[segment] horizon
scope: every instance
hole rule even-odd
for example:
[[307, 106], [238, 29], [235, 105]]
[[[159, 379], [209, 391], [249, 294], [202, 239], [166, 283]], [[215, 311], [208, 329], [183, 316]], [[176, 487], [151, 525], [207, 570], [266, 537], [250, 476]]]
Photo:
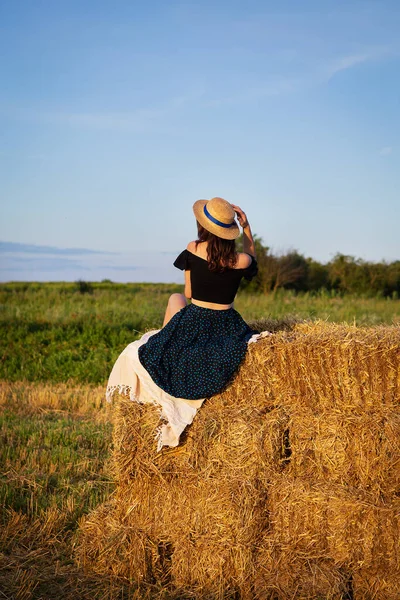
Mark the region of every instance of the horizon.
[[[180, 250], [170, 251], [134, 252], [130, 253], [101, 251], [87, 248], [66, 248], [32, 245], [0, 241], [0, 283], [25, 282], [75, 282], [79, 280], [94, 282], [109, 280], [115, 283], [183, 283], [183, 273], [172, 265]], [[344, 254], [339, 251], [326, 262], [317, 261], [324, 265], [328, 264], [337, 254]], [[313, 257], [307, 256], [297, 249], [296, 251], [307, 259], [318, 260]], [[365, 261], [380, 263], [396, 261]], [[365, 260], [361, 257], [352, 256], [357, 260]], [[295, 249], [287, 249], [285, 253]], [[161, 278], [157, 278], [161, 272]], [[271, 248], [271, 253], [275, 254]]]

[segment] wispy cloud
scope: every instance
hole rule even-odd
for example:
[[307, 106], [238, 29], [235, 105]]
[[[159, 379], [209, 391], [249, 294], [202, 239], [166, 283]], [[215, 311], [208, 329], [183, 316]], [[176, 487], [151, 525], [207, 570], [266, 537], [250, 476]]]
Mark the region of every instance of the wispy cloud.
[[390, 146], [385, 146], [380, 149], [379, 154], [382, 156], [386, 156], [391, 154], [393, 150], [394, 149]]
[[295, 93], [305, 89], [314, 87], [325, 84], [338, 74], [345, 71], [353, 69], [363, 64], [381, 59], [392, 52], [386, 47], [378, 47], [356, 54], [346, 54], [338, 56], [333, 59], [322, 59], [312, 58], [305, 62], [302, 73], [295, 77], [290, 75], [286, 76], [266, 82], [261, 85], [250, 87], [237, 93], [233, 93], [228, 96], [213, 99], [207, 102], [206, 106], [213, 107], [232, 104], [237, 104], [259, 100], [263, 98], [274, 97]]
[[189, 85], [187, 90], [166, 100], [163, 104], [153, 107], [138, 108], [128, 111], [109, 111], [105, 112], [97, 111], [71, 111], [20, 109], [13, 107], [0, 107], [0, 113], [8, 117], [52, 125], [65, 125], [80, 128], [119, 131], [135, 133], [170, 131], [170, 124], [175, 116], [179, 115], [180, 112], [197, 101], [205, 92], [205, 85], [196, 83], [193, 85]]
[[69, 255], [71, 256], [76, 255], [99, 254], [114, 254], [114, 253], [98, 251], [89, 249], [75, 248], [62, 248], [50, 246], [45, 246], [12, 242], [8, 242], [0, 241], [0, 254], [9, 253], [39, 254], [44, 255]]
[[337, 73], [351, 69], [359, 65], [368, 61], [372, 57], [366, 53], [364, 54], [349, 55], [337, 59], [330, 64], [326, 65], [325, 69], [325, 78], [329, 80], [337, 74]]
[[212, 99], [205, 103], [205, 107], [217, 107], [232, 104], [240, 104], [264, 98], [270, 98], [294, 92], [299, 88], [300, 80], [295, 78], [281, 78], [264, 84], [259, 86], [250, 87], [239, 93], [234, 93], [230, 95]]
[[94, 281], [100, 281], [104, 279], [110, 279], [117, 282], [136, 281], [163, 282], [173, 282], [178, 283], [182, 281], [182, 273], [175, 268], [169, 252], [152, 251], [152, 252], [139, 251], [127, 253], [100, 252], [80, 249], [61, 249], [50, 246], [40, 246], [24, 244], [0, 242], [0, 281], [75, 281], [79, 278]]
[[311, 57], [304, 61], [302, 72], [295, 76], [290, 74], [279, 77], [237, 90], [233, 90], [227, 95], [210, 97], [205, 82], [197, 82], [179, 95], [174, 96], [158, 107], [146, 108], [138, 108], [132, 111], [108, 112], [77, 112], [49, 111], [45, 112], [17, 111], [14, 116], [51, 124], [64, 125], [81, 128], [139, 133], [154, 131], [170, 131], [170, 124], [175, 116], [181, 111], [192, 106], [201, 105], [208, 108], [217, 108], [221, 106], [250, 103], [259, 100], [292, 94], [302, 90], [324, 84], [340, 73], [381, 58], [390, 53], [388, 47], [376, 47], [359, 53], [345, 54], [332, 59]]
[[10, 255], [2, 263], [0, 267], [0, 274], [3, 272], [26, 272], [31, 273], [37, 271], [47, 272], [50, 271], [63, 271], [71, 269], [78, 271], [84, 270], [85, 267], [78, 260], [65, 257], [24, 257]]
[[[157, 108], [139, 108], [135, 110], [123, 112], [109, 111], [105, 112], [95, 111], [65, 111], [32, 109], [9, 107], [0, 107], [0, 115], [12, 119], [45, 125], [61, 125], [89, 129], [120, 131], [137, 133], [153, 131], [161, 131], [168, 121], [168, 117], [184, 103], [181, 98], [176, 106], [172, 100], [170, 105]], [[31, 158], [42, 159], [42, 155], [32, 155]]]
[[161, 118], [166, 116], [167, 109], [140, 109], [130, 112], [110, 112], [106, 113], [92, 112], [50, 113], [42, 114], [41, 117], [44, 121], [57, 124], [63, 124], [87, 128], [140, 132], [146, 131], [159, 121]]
[[372, 48], [360, 53], [341, 56], [326, 64], [322, 70], [324, 74], [324, 79], [328, 80], [332, 78], [337, 74], [344, 71], [352, 69], [362, 64], [379, 60], [391, 53], [390, 49], [385, 46], [379, 47]]

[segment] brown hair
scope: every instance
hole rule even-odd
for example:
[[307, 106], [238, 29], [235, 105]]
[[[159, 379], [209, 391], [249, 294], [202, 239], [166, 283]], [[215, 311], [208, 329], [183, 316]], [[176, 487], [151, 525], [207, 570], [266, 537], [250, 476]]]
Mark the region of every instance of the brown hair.
[[221, 238], [212, 233], [207, 230], [197, 221], [198, 234], [198, 238], [195, 243], [197, 248], [198, 244], [202, 242], [208, 242], [207, 247], [207, 254], [208, 266], [211, 271], [222, 272], [227, 268], [232, 268], [236, 265], [237, 259], [235, 240], [229, 240]]

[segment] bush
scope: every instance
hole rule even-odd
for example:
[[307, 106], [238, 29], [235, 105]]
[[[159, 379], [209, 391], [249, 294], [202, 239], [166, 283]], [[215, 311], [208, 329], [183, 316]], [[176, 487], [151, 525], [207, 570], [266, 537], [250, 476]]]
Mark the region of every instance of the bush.
[[83, 280], [80, 280], [76, 281], [77, 290], [82, 294], [88, 293], [92, 294], [93, 292], [93, 287], [91, 283]]

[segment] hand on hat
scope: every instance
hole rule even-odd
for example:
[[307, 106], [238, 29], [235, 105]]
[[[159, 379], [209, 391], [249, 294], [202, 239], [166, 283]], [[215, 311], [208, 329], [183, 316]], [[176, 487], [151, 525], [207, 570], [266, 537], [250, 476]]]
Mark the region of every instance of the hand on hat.
[[243, 211], [240, 207], [232, 204], [232, 206], [235, 212], [240, 225], [243, 229], [247, 227], [249, 225], [246, 214]]

